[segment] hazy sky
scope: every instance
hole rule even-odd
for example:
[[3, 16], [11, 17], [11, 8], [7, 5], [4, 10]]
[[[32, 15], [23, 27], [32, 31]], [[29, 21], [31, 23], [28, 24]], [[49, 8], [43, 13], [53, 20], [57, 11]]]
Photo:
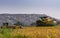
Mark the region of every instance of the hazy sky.
[[30, 14], [32, 13], [35, 14], [33, 13], [38, 14], [36, 13], [41, 14], [46, 14], [53, 17], [58, 18], [60, 19], [60, 0], [0, 0], [0, 14], [3, 13], [18, 14], [16, 13], [20, 14], [22, 13], [23, 14], [27, 13]]

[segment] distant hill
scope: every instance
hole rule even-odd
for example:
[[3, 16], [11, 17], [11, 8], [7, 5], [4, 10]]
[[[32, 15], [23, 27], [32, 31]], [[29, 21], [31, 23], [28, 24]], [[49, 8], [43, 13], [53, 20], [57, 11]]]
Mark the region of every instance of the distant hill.
[[[2, 25], [3, 22], [6, 21], [9, 23], [9, 25], [13, 25], [13, 23], [17, 22], [15, 20], [9, 20], [9, 18], [8, 17], [11, 17], [20, 21], [20, 22], [22, 22], [24, 25], [30, 25], [32, 23], [36, 22], [36, 20], [38, 20], [39, 19], [39, 17], [48, 16], [44, 14], [0, 14], [0, 25]], [[53, 18], [54, 20], [58, 21], [57, 19]], [[59, 21], [60, 21], [60, 20]]]

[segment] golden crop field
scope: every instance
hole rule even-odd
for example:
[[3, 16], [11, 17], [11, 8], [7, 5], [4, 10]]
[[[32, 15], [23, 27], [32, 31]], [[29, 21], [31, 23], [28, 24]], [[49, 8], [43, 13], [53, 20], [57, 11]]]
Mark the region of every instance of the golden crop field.
[[60, 26], [55, 27], [57, 26], [53, 27], [23, 27], [23, 29], [14, 29], [13, 34], [15, 37], [17, 34], [17, 33], [22, 35], [23, 37], [24, 38], [60, 38]]

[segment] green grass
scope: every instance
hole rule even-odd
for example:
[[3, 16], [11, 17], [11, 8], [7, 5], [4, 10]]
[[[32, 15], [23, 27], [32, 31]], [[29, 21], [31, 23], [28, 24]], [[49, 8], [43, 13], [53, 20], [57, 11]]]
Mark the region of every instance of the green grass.
[[12, 33], [12, 29], [11, 29], [4, 28], [0, 29], [0, 34], [1, 34], [3, 38], [13, 38], [13, 35], [10, 33]]
[[13, 29], [6, 28], [2, 28], [1, 30], [0, 28], [0, 38], [22, 38], [21, 34], [17, 34], [15, 37], [12, 33], [13, 31]]

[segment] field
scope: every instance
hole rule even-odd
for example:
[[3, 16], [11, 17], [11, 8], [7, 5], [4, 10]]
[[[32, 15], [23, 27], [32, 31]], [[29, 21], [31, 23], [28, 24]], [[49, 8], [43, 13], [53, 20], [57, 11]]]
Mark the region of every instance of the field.
[[[1, 30], [0, 28], [0, 38], [4, 38], [2, 37], [7, 38], [60, 38], [60, 26], [57, 26], [53, 27], [23, 27], [23, 29], [5, 29]], [[1, 33], [2, 30], [2, 35]], [[4, 31], [3, 32], [3, 30], [4, 30]]]

